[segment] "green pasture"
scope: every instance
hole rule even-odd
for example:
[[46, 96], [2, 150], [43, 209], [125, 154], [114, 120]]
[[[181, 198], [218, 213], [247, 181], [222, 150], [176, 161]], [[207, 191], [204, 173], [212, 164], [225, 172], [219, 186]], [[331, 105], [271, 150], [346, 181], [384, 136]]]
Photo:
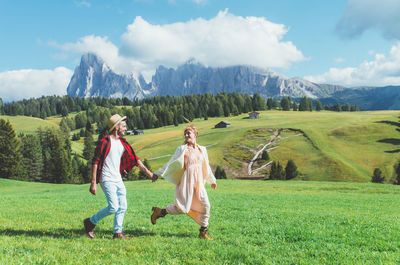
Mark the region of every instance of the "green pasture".
[[[255, 148], [260, 144], [265, 144], [271, 133], [265, 130], [264, 139], [259, 133], [255, 139], [251, 134], [252, 130], [260, 128], [289, 128], [301, 130], [305, 136], [289, 138], [281, 141], [278, 148], [270, 151], [271, 160], [280, 161], [284, 167], [289, 159], [293, 159], [302, 174], [300, 178], [306, 180], [352, 181], [363, 182], [370, 181], [373, 170], [378, 167], [382, 169], [386, 177], [386, 181], [390, 181], [394, 173], [394, 166], [400, 158], [400, 150], [398, 146], [400, 143], [399, 122], [400, 111], [350, 112], [305, 112], [261, 111], [260, 119], [254, 120], [246, 119], [247, 115], [241, 115], [234, 117], [199, 119], [193, 122], [199, 129], [198, 143], [207, 146], [212, 166], [225, 166], [229, 173], [229, 169], [240, 170], [240, 161], [247, 162], [254, 155], [244, 149], [237, 149], [238, 145]], [[172, 126], [148, 130], [143, 135], [127, 137], [141, 159], [147, 158], [154, 169], [162, 166], [170, 158], [166, 155], [173, 154], [177, 146], [183, 143], [183, 131], [186, 125], [182, 124], [176, 127]], [[232, 123], [230, 128], [214, 129], [214, 125], [223, 119]]]
[[[247, 119], [247, 114], [231, 117], [210, 118], [207, 120], [197, 119], [192, 122], [199, 128], [198, 144], [207, 146], [211, 164], [214, 169], [218, 165], [224, 167], [230, 178], [246, 176], [246, 165], [253, 156], [255, 150], [265, 144], [272, 133], [267, 130], [263, 132], [253, 133], [256, 129], [293, 129], [302, 131], [303, 136], [293, 137], [280, 141], [277, 148], [269, 153], [271, 160], [279, 161], [284, 167], [289, 159], [294, 160], [301, 174], [298, 180], [369, 182], [374, 168], [381, 168], [385, 177], [385, 182], [391, 182], [394, 176], [394, 167], [400, 159], [400, 132], [399, 111], [343, 112], [326, 112], [260, 111], [260, 119], [253, 120]], [[182, 124], [178, 126], [168, 126], [160, 128], [144, 130], [144, 135], [125, 136], [133, 146], [137, 154], [142, 160], [148, 159], [153, 171], [163, 166], [174, 152], [178, 145], [183, 144], [183, 131], [187, 124]], [[44, 127], [58, 124], [61, 117], [50, 117], [45, 120], [35, 118], [18, 116], [0, 116], [11, 121], [18, 132], [33, 132], [40, 126]], [[83, 149], [83, 139], [72, 143], [73, 152], [81, 153]], [[214, 125], [223, 120], [231, 122], [231, 128], [214, 129]], [[257, 173], [261, 177], [266, 175], [267, 170], [263, 170]], [[284, 132], [281, 136], [291, 136], [295, 132]], [[261, 162], [257, 162], [256, 166], [261, 166]]]
[[12, 116], [0, 115], [0, 119], [3, 119], [11, 121], [10, 122], [14, 127], [14, 129], [18, 132], [31, 134], [29, 133], [35, 133], [39, 127], [45, 128], [48, 127], [53, 127], [58, 126], [59, 122], [57, 123], [54, 122], [55, 118], [49, 119], [44, 120], [39, 118], [34, 117], [20, 116]]
[[162, 180], [155, 183], [148, 181], [126, 182], [129, 206], [125, 218], [125, 233], [134, 240], [128, 241], [112, 240], [112, 227], [113, 217], [106, 217], [96, 228], [96, 239], [90, 240], [84, 235], [82, 220], [106, 206], [105, 198], [100, 188], [98, 195], [94, 196], [89, 193], [89, 185], [60, 185], [22, 182], [0, 179], [0, 264], [400, 264], [400, 258], [400, 186], [386, 184], [330, 182], [219, 180], [216, 192], [207, 187], [211, 206], [211, 215], [209, 229], [214, 241], [198, 240], [198, 225], [187, 216], [167, 216], [158, 220], [154, 227], [150, 222], [151, 206], [164, 206], [173, 202], [174, 186]]

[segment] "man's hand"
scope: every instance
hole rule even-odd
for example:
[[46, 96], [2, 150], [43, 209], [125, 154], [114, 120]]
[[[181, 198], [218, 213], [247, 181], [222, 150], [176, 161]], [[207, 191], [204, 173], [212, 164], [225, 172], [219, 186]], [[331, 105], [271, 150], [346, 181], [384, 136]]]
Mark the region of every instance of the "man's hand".
[[152, 182], [158, 181], [156, 180], [160, 177], [158, 175], [153, 173], [153, 175], [151, 179], [152, 179]]
[[94, 195], [96, 195], [97, 191], [97, 184], [95, 183], [91, 183], [91, 185], [89, 191]]
[[215, 190], [216, 190], [217, 186], [217, 184], [211, 184], [212, 189]]

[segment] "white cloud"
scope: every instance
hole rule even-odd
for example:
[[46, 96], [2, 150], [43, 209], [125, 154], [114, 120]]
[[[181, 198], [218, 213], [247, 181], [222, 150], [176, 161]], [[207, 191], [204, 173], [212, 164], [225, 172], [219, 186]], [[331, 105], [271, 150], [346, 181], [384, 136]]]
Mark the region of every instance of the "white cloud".
[[345, 61], [345, 59], [340, 57], [339, 58], [335, 58], [334, 61], [337, 63], [341, 63]]
[[97, 54], [116, 72], [123, 73], [140, 72], [149, 81], [158, 66], [163, 65], [167, 67], [176, 67], [193, 58], [206, 65], [216, 67], [244, 64], [262, 67], [287, 68], [293, 63], [306, 59], [291, 41], [281, 41], [288, 30], [284, 25], [272, 23], [262, 17], [244, 17], [232, 15], [226, 10], [218, 13], [216, 17], [209, 20], [200, 18], [184, 22], [162, 25], [151, 24], [141, 17], [136, 17], [133, 23], [127, 26], [127, 30], [121, 37], [121, 47], [117, 47], [106, 37], [101, 37], [92, 35], [83, 37], [76, 43], [59, 44], [54, 42], [49, 44], [66, 52], [72, 52], [80, 55], [89, 52]]
[[102, 58], [113, 70], [119, 73], [126, 73], [139, 72], [143, 71], [145, 75], [148, 67], [147, 67], [137, 60], [133, 60], [122, 56], [119, 53], [119, 48], [110, 41], [109, 41], [107, 37], [102, 37], [91, 35], [80, 38], [76, 43], [59, 44], [56, 42], [48, 42], [49, 45], [60, 49], [64, 52], [77, 54], [81, 55], [87, 53], [92, 53], [96, 54]]
[[49, 95], [65, 95], [68, 84], [73, 73], [71, 70], [64, 67], [58, 67], [53, 70], [39, 70], [27, 69], [2, 72], [0, 74], [0, 94], [4, 102], [19, 100], [26, 98], [37, 97]]
[[192, 0], [193, 2], [199, 5], [205, 4], [208, 0]]
[[303, 77], [306, 79], [316, 83], [327, 83], [348, 86], [357, 86], [364, 85], [373, 86], [396, 85], [400, 85], [400, 42], [396, 42], [398, 43], [392, 47], [388, 55], [382, 54], [376, 54], [374, 60], [361, 63], [358, 67], [336, 68], [330, 68], [329, 71], [323, 74], [314, 76], [309, 76]]
[[87, 1], [83, 1], [85, 0], [81, 1], [74, 1], [75, 5], [79, 7], [87, 7], [87, 8], [91, 7], [91, 3]]
[[271, 22], [262, 17], [241, 17], [230, 14], [226, 10], [218, 13], [216, 17], [209, 20], [200, 18], [186, 22], [182, 22], [164, 25], [152, 25], [141, 17], [137, 17], [132, 24], [127, 26], [127, 31], [122, 35], [120, 51], [121, 56], [140, 62], [147, 70], [154, 69], [160, 64], [170, 67], [175, 67], [192, 58], [196, 58], [200, 62], [209, 66], [223, 66], [245, 64], [263, 67], [287, 68], [294, 62], [305, 60], [303, 55], [292, 42], [282, 40], [288, 30], [284, 25]]
[[349, 0], [345, 8], [341, 18], [336, 27], [338, 33], [345, 37], [355, 37], [360, 35], [365, 31], [369, 29], [378, 29], [383, 32], [383, 34], [386, 38], [393, 39], [400, 39], [400, 1], [396, 0]]

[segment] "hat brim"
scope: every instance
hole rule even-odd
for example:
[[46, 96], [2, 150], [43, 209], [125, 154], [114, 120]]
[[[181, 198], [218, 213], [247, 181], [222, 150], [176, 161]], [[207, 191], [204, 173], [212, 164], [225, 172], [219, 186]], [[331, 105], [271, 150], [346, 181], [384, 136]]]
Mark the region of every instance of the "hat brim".
[[126, 118], [128, 117], [124, 116], [122, 117], [117, 121], [113, 124], [113, 126], [109, 129], [109, 133], [113, 131], [116, 126], [122, 121], [126, 120]]

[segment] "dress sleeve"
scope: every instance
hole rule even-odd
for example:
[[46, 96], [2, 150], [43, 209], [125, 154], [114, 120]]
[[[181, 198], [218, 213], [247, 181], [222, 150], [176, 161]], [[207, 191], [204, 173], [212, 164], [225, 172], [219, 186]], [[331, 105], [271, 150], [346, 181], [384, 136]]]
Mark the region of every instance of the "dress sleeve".
[[168, 169], [169, 165], [176, 160], [179, 156], [181, 152], [182, 148], [182, 146], [179, 146], [176, 150], [175, 152], [167, 163], [161, 168], [160, 168], [155, 172], [154, 173], [162, 177], [167, 169]]
[[206, 163], [207, 167], [207, 169], [208, 173], [206, 179], [207, 184], [216, 184], [216, 179], [213, 173], [209, 163], [208, 153], [207, 152], [206, 147], [202, 147]]

